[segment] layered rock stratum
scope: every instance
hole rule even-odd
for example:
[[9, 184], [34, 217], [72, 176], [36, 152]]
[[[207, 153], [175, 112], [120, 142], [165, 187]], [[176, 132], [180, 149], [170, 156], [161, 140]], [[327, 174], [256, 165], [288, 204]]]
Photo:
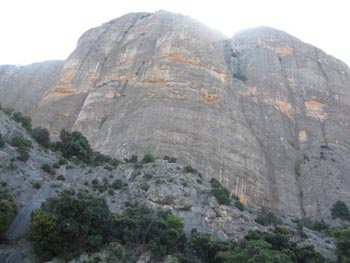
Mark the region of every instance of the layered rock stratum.
[[76, 50], [63, 62], [46, 62], [23, 67], [5, 66], [0, 67], [0, 102], [5, 106], [12, 106], [30, 115], [35, 125], [47, 127], [55, 138], [61, 129], [78, 130], [86, 136], [95, 149], [120, 159], [133, 154], [142, 155], [146, 148], [152, 148], [156, 156], [170, 155], [195, 167], [207, 178], [215, 177], [244, 203], [268, 208], [285, 215], [317, 219], [330, 217], [329, 209], [338, 199], [350, 203], [350, 178], [348, 174], [350, 170], [350, 70], [346, 64], [316, 48], [282, 31], [265, 27], [242, 31], [228, 38], [188, 17], [163, 11], [153, 13], [132, 13], [89, 30], [80, 37]]

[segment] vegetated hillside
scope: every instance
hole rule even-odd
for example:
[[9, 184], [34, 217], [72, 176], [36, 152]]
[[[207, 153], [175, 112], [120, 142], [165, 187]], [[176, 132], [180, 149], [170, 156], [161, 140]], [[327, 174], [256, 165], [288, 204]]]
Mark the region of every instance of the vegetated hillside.
[[[242, 204], [237, 197], [233, 196], [216, 180], [206, 180], [199, 171], [188, 165], [181, 164], [174, 158], [166, 156], [161, 159], [155, 159], [151, 148], [146, 148], [142, 160], [133, 155], [122, 161], [116, 160], [92, 151], [85, 138], [78, 132], [73, 133], [62, 131], [58, 142], [50, 143], [49, 148], [46, 140], [47, 135], [44, 130], [31, 127], [30, 119], [8, 109], [4, 109], [0, 113], [0, 151], [1, 165], [0, 169], [1, 181], [0, 202], [8, 204], [0, 216], [4, 244], [0, 245], [0, 261], [9, 263], [42, 261], [57, 257], [67, 261], [78, 256], [77, 262], [135, 262], [141, 259], [145, 262], [246, 262], [257, 250], [260, 254], [252, 262], [264, 262], [269, 259], [275, 262], [327, 262], [317, 250], [327, 257], [334, 258], [334, 242], [332, 237], [311, 230], [302, 225], [306, 223], [314, 229], [327, 229], [326, 224], [319, 222], [319, 227], [310, 221], [301, 221], [278, 217], [270, 212]], [[348, 208], [344, 203], [332, 214], [345, 220], [349, 219], [343, 212]], [[306, 244], [315, 244], [316, 250], [311, 246]]]
[[350, 111], [349, 87], [350, 71], [344, 63], [284, 32], [270, 28], [259, 28], [243, 31], [229, 39], [188, 17], [163, 11], [154, 13], [131, 13], [89, 30], [81, 36], [76, 49], [65, 62], [45, 63], [14, 69], [3, 66], [0, 71], [0, 102], [6, 106], [11, 106], [30, 113], [35, 125], [48, 128], [52, 136], [57, 138], [61, 129], [80, 131], [86, 136], [94, 149], [120, 159], [133, 155], [141, 157], [146, 146], [151, 144], [157, 156], [170, 155], [197, 168], [207, 179], [215, 177], [244, 203], [269, 208], [281, 214], [331, 221], [330, 207], [339, 199], [349, 204], [350, 134], [348, 130]]

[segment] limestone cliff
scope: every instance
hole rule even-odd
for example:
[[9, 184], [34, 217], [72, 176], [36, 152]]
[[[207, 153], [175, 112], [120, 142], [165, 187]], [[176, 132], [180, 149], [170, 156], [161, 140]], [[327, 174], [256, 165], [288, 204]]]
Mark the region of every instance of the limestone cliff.
[[12, 82], [7, 79], [8, 73], [0, 72], [0, 103], [17, 106], [11, 99], [18, 95], [24, 83], [33, 96], [23, 97], [23, 111], [29, 110], [35, 124], [47, 127], [54, 137], [63, 128], [78, 130], [86, 135], [95, 149], [119, 158], [136, 154], [141, 155], [146, 147], [153, 147], [157, 156], [171, 155], [197, 168], [208, 178], [216, 177], [245, 203], [267, 207], [288, 215], [314, 218], [329, 217], [329, 208], [338, 198], [350, 204], [350, 180], [347, 174], [350, 170], [350, 135], [349, 131], [350, 111], [350, 70], [344, 63], [305, 43], [283, 32], [269, 28], [259, 28], [240, 32], [230, 39], [185, 16], [161, 11], [154, 13], [132, 13], [89, 30], [80, 39], [76, 49], [64, 63], [59, 73], [60, 63], [47, 69], [47, 82], [41, 79], [31, 83], [25, 75], [12, 76]]

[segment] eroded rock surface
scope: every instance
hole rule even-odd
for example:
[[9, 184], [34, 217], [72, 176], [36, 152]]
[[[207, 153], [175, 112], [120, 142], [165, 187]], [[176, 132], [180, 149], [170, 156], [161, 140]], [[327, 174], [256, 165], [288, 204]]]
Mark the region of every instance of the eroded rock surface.
[[[348, 67], [340, 61], [282, 31], [269, 28], [260, 28], [239, 32], [231, 40], [186, 16], [160, 11], [155, 13], [132, 13], [89, 30], [80, 39], [76, 49], [65, 62], [58, 74], [59, 63], [47, 74], [51, 80], [40, 87], [28, 83], [27, 88], [35, 95], [22, 98], [24, 107], [14, 106], [21, 110], [30, 112], [35, 124], [49, 128], [52, 135], [56, 136], [62, 128], [79, 130], [87, 137], [95, 149], [121, 159], [132, 154], [142, 155], [145, 148], [151, 146], [157, 156], [171, 155], [195, 167], [207, 178], [215, 177], [244, 203], [265, 207], [294, 217], [329, 218], [329, 208], [338, 200], [343, 200], [350, 204], [350, 180], [347, 174], [350, 168], [349, 132], [350, 112], [350, 72]], [[6, 105], [11, 105], [19, 84], [27, 80], [28, 76], [17, 76], [11, 83], [2, 69], [0, 76], [0, 101]], [[182, 203], [178, 206], [190, 207], [191, 203]], [[169, 201], [165, 196], [164, 203]]]

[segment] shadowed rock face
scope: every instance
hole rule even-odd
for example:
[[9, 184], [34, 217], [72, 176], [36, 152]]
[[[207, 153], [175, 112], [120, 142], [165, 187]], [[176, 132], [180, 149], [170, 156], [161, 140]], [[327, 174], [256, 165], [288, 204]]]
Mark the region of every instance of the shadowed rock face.
[[142, 155], [145, 148], [151, 146], [157, 156], [173, 156], [197, 168], [207, 177], [216, 177], [234, 194], [238, 195], [242, 202], [267, 207], [288, 215], [317, 218], [329, 216], [329, 209], [334, 202], [340, 199], [350, 203], [350, 177], [346, 176], [350, 169], [349, 133], [350, 111], [350, 70], [345, 64], [316, 48], [280, 31], [269, 28], [259, 28], [240, 32], [230, 39], [185, 16], [162, 11], [155, 13], [132, 13], [87, 31], [79, 40], [77, 48], [65, 62], [58, 75], [59, 63], [50, 70], [45, 64], [41, 64], [50, 73], [43, 73], [50, 81], [37, 80], [45, 89], [26, 82], [29, 77], [18, 75], [12, 83], [0, 72], [1, 103], [11, 104], [9, 98], [18, 95], [18, 85], [25, 82], [31, 94], [23, 99], [24, 111], [30, 110], [35, 125], [47, 126], [54, 137], [63, 128], [78, 130], [85, 134], [95, 149], [119, 158], [135, 154]]

